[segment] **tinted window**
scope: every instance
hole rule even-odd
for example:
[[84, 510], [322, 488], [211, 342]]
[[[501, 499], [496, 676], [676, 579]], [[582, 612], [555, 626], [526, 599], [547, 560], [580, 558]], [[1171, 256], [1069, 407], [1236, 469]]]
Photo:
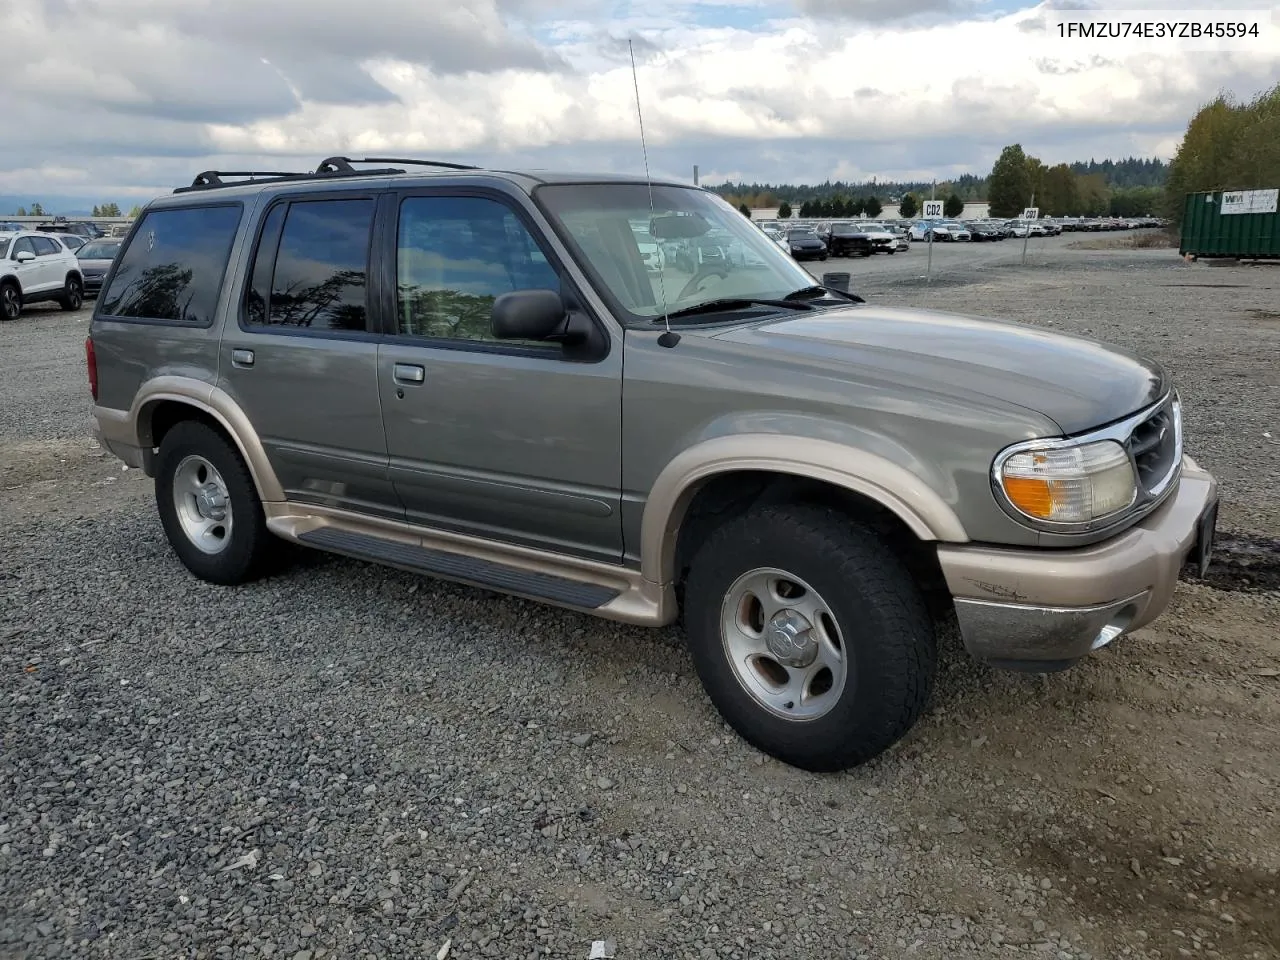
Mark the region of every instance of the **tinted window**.
[[0, 259], [4, 259], [8, 256], [8, 252], [11, 241], [4, 239], [0, 239]]
[[32, 241], [36, 249], [37, 256], [45, 256], [54, 255], [62, 252], [62, 249], [58, 242], [48, 237], [33, 237]]
[[397, 258], [398, 319], [400, 332], [418, 336], [493, 341], [490, 322], [491, 306], [498, 295], [522, 289], [560, 289], [559, 277], [534, 238], [510, 208], [496, 200], [472, 197], [407, 198], [401, 205]]
[[271, 208], [265, 221], [255, 256], [253, 271], [246, 291], [245, 320], [252, 325], [262, 325], [267, 323], [267, 306], [270, 293], [276, 256], [279, 246], [280, 234], [288, 204], [281, 203]]
[[[264, 305], [259, 302], [255, 313], [253, 291], [268, 290], [263, 250], [269, 255], [271, 232], [264, 232], [255, 266], [247, 318], [250, 323], [262, 323], [263, 307], [267, 324], [314, 329], [365, 330], [367, 314], [367, 267], [374, 202], [368, 199], [293, 202], [280, 212], [284, 220], [270, 285], [269, 301]], [[267, 228], [273, 227], [269, 216]]]
[[103, 316], [130, 317], [194, 323], [211, 323], [241, 213], [240, 206], [222, 206], [149, 211], [121, 255], [115, 276], [101, 303], [100, 311]]
[[13, 254], [16, 258], [17, 254], [24, 252], [35, 254], [35, 248], [33, 242], [33, 238], [29, 237], [21, 237], [14, 242]]

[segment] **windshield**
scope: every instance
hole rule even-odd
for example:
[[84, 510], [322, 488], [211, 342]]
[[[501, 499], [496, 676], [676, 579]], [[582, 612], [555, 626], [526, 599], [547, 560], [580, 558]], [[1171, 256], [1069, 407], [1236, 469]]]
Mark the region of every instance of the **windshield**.
[[85, 259], [113, 259], [118, 252], [122, 241], [117, 240], [111, 241], [95, 240], [84, 244], [77, 252], [78, 257]]
[[[650, 189], [645, 183], [615, 183], [607, 184], [554, 184], [537, 187], [535, 197], [596, 279], [622, 308], [638, 318], [654, 320], [667, 313], [722, 299], [778, 299], [815, 283], [814, 278], [733, 207], [713, 193], [693, 187], [658, 185], [652, 187], [653, 218], [650, 214]], [[639, 246], [650, 240], [651, 219], [659, 226], [652, 230], [665, 255], [657, 266], [646, 268]]]

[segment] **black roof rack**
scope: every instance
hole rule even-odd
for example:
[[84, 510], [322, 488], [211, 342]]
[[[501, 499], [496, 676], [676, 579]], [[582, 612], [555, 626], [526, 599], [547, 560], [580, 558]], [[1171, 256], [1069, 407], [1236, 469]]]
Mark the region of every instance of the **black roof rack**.
[[438, 167], [461, 170], [472, 170], [479, 169], [478, 166], [453, 162], [405, 158], [377, 158], [371, 157], [358, 160], [353, 160], [343, 157], [333, 157], [328, 159], [321, 164], [321, 171], [328, 163], [345, 164], [345, 170], [352, 171], [350, 163], [388, 163]]
[[251, 181], [263, 179], [272, 182], [282, 180], [299, 179], [307, 177], [307, 173], [275, 171], [230, 171], [206, 170], [196, 175], [189, 186], [174, 189], [174, 194], [194, 190], [240, 185], [243, 181], [228, 183], [223, 179], [227, 177], [244, 177]]
[[[391, 167], [374, 169], [357, 169], [351, 164], [360, 163], [388, 163], [437, 167], [461, 170], [476, 170], [477, 166], [450, 162], [401, 158], [373, 158], [353, 159], [341, 156], [335, 156], [324, 159], [313, 172], [262, 171], [229, 171], [207, 170], [197, 175], [189, 186], [174, 189], [174, 193], [178, 193], [239, 185], [249, 182], [276, 182], [352, 176], [371, 176], [404, 174], [405, 170]], [[227, 177], [242, 177], [247, 179], [227, 183]]]

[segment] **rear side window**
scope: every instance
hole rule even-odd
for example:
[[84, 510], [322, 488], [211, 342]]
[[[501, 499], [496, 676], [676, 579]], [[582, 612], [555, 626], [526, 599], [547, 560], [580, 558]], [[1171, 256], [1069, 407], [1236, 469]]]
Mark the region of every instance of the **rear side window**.
[[233, 242], [242, 216], [240, 204], [148, 211], [120, 257], [113, 279], [101, 302], [100, 316], [146, 319], [208, 325], [213, 319]]
[[272, 208], [264, 225], [245, 302], [245, 320], [248, 325], [323, 330], [363, 331], [367, 324], [367, 273], [374, 208], [373, 199], [355, 199], [295, 201]]
[[33, 237], [32, 240], [36, 250], [37, 256], [45, 256], [54, 255], [63, 251], [58, 242], [48, 237]]

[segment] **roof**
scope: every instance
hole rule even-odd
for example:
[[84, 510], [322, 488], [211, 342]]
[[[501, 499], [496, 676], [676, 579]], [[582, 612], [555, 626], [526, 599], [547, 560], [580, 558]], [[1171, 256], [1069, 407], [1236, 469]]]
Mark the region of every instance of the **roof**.
[[[488, 169], [450, 162], [399, 158], [363, 158], [329, 157], [311, 171], [203, 171], [194, 178], [191, 185], [174, 189], [176, 195], [198, 195], [216, 191], [218, 196], [231, 198], [253, 195], [270, 188], [291, 189], [303, 186], [322, 188], [336, 181], [359, 186], [385, 183], [389, 180], [428, 183], [445, 179], [453, 183], [462, 182], [505, 181], [529, 190], [539, 185], [604, 183], [647, 184], [700, 189], [687, 183], [657, 178], [649, 180], [642, 176], [610, 173]], [[361, 169], [353, 164], [394, 164], [373, 169]], [[411, 172], [401, 167], [419, 167]]]

